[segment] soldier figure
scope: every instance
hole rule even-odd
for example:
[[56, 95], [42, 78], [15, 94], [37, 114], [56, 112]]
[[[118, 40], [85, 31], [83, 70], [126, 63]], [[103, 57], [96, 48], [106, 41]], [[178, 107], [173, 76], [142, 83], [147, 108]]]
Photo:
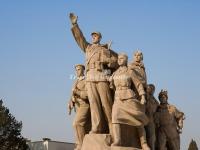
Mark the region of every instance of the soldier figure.
[[147, 85], [147, 78], [145, 70], [145, 67], [143, 61], [143, 55], [141, 51], [138, 50], [134, 53], [133, 58], [133, 62], [129, 64], [129, 68], [134, 71], [137, 77], [143, 85], [145, 89]]
[[[150, 149], [147, 144], [145, 132], [144, 127], [147, 124], [148, 120], [147, 116], [145, 114], [145, 104], [144, 106], [145, 98], [145, 92], [143, 86], [143, 84], [136, 78], [134, 73], [133, 71], [128, 69], [127, 64], [128, 58], [126, 54], [119, 54], [118, 57], [118, 63], [120, 67], [113, 74], [110, 78], [111, 86], [116, 89], [115, 90], [115, 99], [112, 111], [113, 134], [114, 142], [111, 146], [124, 146], [122, 145], [121, 144], [122, 140], [122, 136], [121, 125], [126, 124], [126, 125], [135, 126], [137, 129], [141, 144], [142, 149], [145, 150], [150, 150]], [[141, 98], [141, 101], [138, 100]]]
[[159, 98], [160, 104], [155, 115], [155, 121], [157, 128], [157, 133], [158, 139], [157, 137], [158, 150], [164, 150], [168, 149], [173, 150], [180, 150], [180, 135], [178, 135], [182, 132], [183, 124], [183, 120], [185, 119], [184, 114], [184, 113], [179, 111], [175, 106], [168, 104], [168, 96], [167, 91], [161, 90], [161, 92], [159, 94]]
[[69, 113], [70, 115], [73, 108], [76, 109], [76, 115], [73, 124], [73, 126], [75, 130], [76, 146], [75, 150], [81, 150], [83, 139], [86, 133], [88, 133], [89, 129], [90, 125], [91, 127], [90, 118], [90, 113], [89, 102], [87, 97], [87, 93], [85, 85], [86, 83], [84, 73], [85, 68], [83, 65], [79, 64], [75, 66], [77, 77], [77, 79], [72, 90], [72, 96], [70, 101], [68, 105]]
[[154, 116], [156, 111], [159, 104], [157, 100], [155, 99], [154, 94], [155, 90], [155, 86], [152, 84], [148, 84], [147, 87], [146, 92], [147, 90], [147, 94], [146, 98], [147, 96], [146, 109], [146, 115], [148, 116], [149, 120], [148, 124], [146, 125], [148, 126], [145, 126], [147, 138], [148, 145], [150, 146], [151, 150], [155, 150], [156, 135], [155, 130]]
[[77, 43], [82, 50], [86, 55], [86, 84], [91, 111], [91, 115], [92, 127], [90, 133], [102, 133], [104, 116], [105, 116], [105, 118], [108, 123], [109, 130], [111, 131], [111, 125], [112, 127], [111, 118], [111, 112], [113, 101], [105, 69], [106, 68], [112, 67], [116, 59], [112, 59], [111, 52], [106, 45], [102, 45], [101, 46], [100, 41], [102, 37], [100, 32], [95, 32], [91, 33], [92, 39], [92, 44], [88, 43], [82, 33], [77, 23], [77, 16], [71, 13], [70, 16], [71, 21], [72, 25], [72, 29], [71, 29], [74, 37]]

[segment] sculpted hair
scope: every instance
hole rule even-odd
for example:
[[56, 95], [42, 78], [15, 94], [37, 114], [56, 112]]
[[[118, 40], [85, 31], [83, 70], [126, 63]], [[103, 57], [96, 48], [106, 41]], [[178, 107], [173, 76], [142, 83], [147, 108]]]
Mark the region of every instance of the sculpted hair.
[[142, 55], [141, 56], [142, 61], [143, 59], [143, 54], [141, 50], [137, 50], [136, 52], [135, 50], [134, 56], [136, 56], [136, 54]]
[[126, 66], [128, 63], [128, 57], [126, 53], [119, 53], [118, 56], [118, 58], [121, 56], [125, 58], [126, 60]]

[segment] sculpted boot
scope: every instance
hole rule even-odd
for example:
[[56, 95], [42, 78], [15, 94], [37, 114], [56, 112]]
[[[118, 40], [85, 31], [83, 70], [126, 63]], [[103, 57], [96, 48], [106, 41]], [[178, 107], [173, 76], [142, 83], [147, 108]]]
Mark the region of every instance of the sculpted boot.
[[76, 146], [75, 150], [81, 150], [81, 148], [85, 134], [85, 130], [83, 126], [77, 125], [75, 128], [75, 134], [76, 142]]
[[113, 141], [112, 146], [121, 146], [121, 135], [120, 124], [113, 124], [112, 127], [113, 136], [111, 137], [113, 137]]
[[146, 137], [146, 133], [144, 127], [139, 127], [138, 129], [137, 127], [139, 138], [140, 138], [140, 142], [141, 144], [142, 150], [151, 150], [147, 143]]
[[113, 127], [112, 123], [109, 123], [109, 132], [113, 140], [113, 130], [112, 127], [113, 129], [112, 125]]

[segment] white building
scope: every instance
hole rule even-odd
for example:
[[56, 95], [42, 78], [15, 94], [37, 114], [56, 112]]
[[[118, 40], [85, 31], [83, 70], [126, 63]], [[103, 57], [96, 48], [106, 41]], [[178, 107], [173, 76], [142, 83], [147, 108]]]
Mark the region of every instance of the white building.
[[53, 141], [47, 138], [43, 138], [43, 141], [34, 141], [36, 142], [27, 141], [27, 143], [29, 146], [30, 150], [74, 150], [74, 143], [70, 143], [64, 142]]

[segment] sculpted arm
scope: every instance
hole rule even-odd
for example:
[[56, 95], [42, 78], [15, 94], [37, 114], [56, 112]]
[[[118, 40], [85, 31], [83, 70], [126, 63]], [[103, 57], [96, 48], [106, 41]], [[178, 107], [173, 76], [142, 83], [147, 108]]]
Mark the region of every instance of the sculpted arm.
[[75, 111], [75, 103], [76, 99], [75, 94], [77, 81], [76, 81], [73, 86], [72, 89], [72, 93], [70, 99], [68, 103], [68, 111], [69, 115], [70, 115], [73, 108], [74, 108]]
[[175, 117], [177, 118], [177, 122], [180, 134], [182, 131], [183, 125], [183, 121], [185, 118], [185, 117], [184, 113], [180, 111], [176, 108], [175, 109]]
[[146, 103], [145, 94], [146, 94], [142, 83], [139, 81], [133, 71], [129, 72], [131, 73], [131, 77], [134, 84], [139, 94], [140, 97], [141, 95], [141, 102], [140, 100], [141, 104], [145, 104]]
[[160, 125], [159, 120], [159, 113], [157, 111], [154, 115], [154, 122], [157, 128], [159, 128]]
[[76, 96], [82, 99], [87, 99], [88, 97], [88, 96], [87, 92], [86, 87], [85, 88], [81, 90], [77, 89], [74, 90], [74, 92], [75, 96]]
[[75, 106], [75, 99], [74, 95], [71, 95], [71, 97], [68, 103], [68, 114], [71, 115], [71, 112], [72, 110]]
[[84, 52], [86, 52], [86, 49], [89, 44], [86, 40], [84, 36], [77, 23], [77, 19], [79, 18], [72, 13], [70, 13], [70, 17], [69, 15], [72, 25], [72, 26], [71, 30], [74, 37], [78, 45], [83, 51]]
[[113, 75], [112, 74], [109, 78], [110, 88], [114, 90], [115, 90], [114, 81], [114, 72]]

